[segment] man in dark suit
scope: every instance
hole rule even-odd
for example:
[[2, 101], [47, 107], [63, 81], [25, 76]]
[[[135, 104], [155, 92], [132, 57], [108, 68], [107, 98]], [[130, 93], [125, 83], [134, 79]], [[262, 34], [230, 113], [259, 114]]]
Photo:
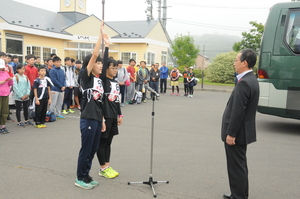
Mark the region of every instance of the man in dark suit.
[[250, 49], [243, 49], [237, 56], [234, 62], [235, 69], [238, 74], [237, 77], [238, 81], [229, 99], [223, 115], [222, 122], [221, 137], [225, 147], [227, 163], [227, 168], [231, 193], [228, 195], [224, 194], [223, 199], [248, 199], [248, 173], [246, 153], [248, 144], [256, 141], [256, 130], [255, 119], [259, 96], [259, 87], [257, 79], [252, 70], [256, 62], [256, 53]]

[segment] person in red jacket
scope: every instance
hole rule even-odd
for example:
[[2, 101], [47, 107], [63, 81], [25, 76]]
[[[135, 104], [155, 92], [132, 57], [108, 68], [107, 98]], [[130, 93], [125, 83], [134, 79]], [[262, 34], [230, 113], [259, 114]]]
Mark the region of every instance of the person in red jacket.
[[32, 101], [34, 97], [33, 88], [32, 90], [33, 84], [35, 79], [38, 78], [39, 74], [38, 76], [38, 69], [34, 66], [35, 60], [35, 56], [33, 55], [27, 55], [26, 58], [26, 62], [28, 63], [25, 67], [25, 73], [24, 73], [28, 78], [30, 82], [31, 91], [30, 94], [30, 104], [32, 104]]

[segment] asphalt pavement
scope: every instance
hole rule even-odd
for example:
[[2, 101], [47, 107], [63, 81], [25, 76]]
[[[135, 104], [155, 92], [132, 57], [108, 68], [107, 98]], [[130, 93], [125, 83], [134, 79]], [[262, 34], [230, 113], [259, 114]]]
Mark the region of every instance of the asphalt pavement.
[[[214, 92], [204, 85], [206, 90], [196, 89], [193, 99], [181, 96], [170, 96], [169, 92], [161, 96], [159, 100], [154, 102], [154, 117], [152, 117], [153, 102], [149, 100], [145, 104], [135, 105], [127, 105], [122, 108], [124, 117], [123, 124], [119, 127], [120, 134], [114, 137], [112, 147], [111, 166], [121, 174], [116, 179], [108, 179], [98, 176], [99, 166], [97, 158], [95, 156], [90, 175], [101, 184], [91, 190], [85, 190], [75, 186], [77, 159], [80, 146], [79, 120], [80, 116], [78, 109], [74, 114], [67, 115], [66, 119], [47, 124], [47, 128], [41, 130], [31, 126], [19, 127], [15, 123], [6, 123], [11, 133], [0, 136], [0, 199], [45, 199], [60, 198], [64, 199], [91, 198], [122, 199], [135, 199], [154, 198], [150, 186], [143, 184], [127, 184], [128, 182], [149, 181], [150, 173], [151, 129], [152, 119], [154, 123], [154, 139], [152, 177], [154, 181], [169, 181], [169, 183], [160, 183], [153, 185], [159, 199], [221, 199], [223, 193], [229, 193], [224, 147], [220, 137], [220, 129], [222, 114], [233, 87], [210, 88], [217, 92]], [[297, 199], [300, 195], [300, 144], [300, 125], [298, 120], [287, 119], [265, 115], [257, 113], [257, 126], [258, 142], [248, 145], [248, 158], [250, 193], [250, 199]]]

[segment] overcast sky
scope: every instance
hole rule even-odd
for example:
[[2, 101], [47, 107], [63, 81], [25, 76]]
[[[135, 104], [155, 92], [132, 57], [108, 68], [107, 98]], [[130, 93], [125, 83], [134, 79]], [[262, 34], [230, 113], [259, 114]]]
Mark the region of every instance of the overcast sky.
[[[251, 27], [249, 24], [250, 21], [256, 21], [265, 24], [270, 8], [275, 4], [281, 2], [289, 2], [292, 0], [205, 0], [167, 0], [167, 18], [171, 18], [167, 20], [167, 29], [169, 34], [172, 39], [178, 34], [186, 34], [190, 33], [192, 35], [215, 34], [224, 34], [241, 36], [241, 32], [248, 31]], [[105, 0], [105, 21], [145, 20], [147, 19], [145, 11], [147, 7], [146, 0]], [[58, 12], [60, 8], [60, 0], [14, 0], [51, 11]], [[87, 14], [93, 14], [102, 20], [102, 0], [87, 0]], [[153, 7], [154, 18], [157, 19], [157, 0], [153, 0]]]

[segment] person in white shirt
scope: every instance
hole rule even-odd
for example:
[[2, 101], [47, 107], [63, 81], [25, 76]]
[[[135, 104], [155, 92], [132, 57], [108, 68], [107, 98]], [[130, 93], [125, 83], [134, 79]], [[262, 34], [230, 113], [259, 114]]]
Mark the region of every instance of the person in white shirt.
[[[72, 65], [71, 59], [70, 57], [66, 57], [65, 60], [65, 66], [62, 68], [65, 73], [66, 84], [66, 88], [64, 92], [64, 101], [62, 105], [62, 112], [63, 114], [74, 113], [74, 112], [70, 107], [72, 101], [73, 93], [73, 88], [76, 86], [75, 81], [75, 73], [74, 68]], [[67, 109], [65, 109], [65, 108], [65, 103], [67, 107]]]

